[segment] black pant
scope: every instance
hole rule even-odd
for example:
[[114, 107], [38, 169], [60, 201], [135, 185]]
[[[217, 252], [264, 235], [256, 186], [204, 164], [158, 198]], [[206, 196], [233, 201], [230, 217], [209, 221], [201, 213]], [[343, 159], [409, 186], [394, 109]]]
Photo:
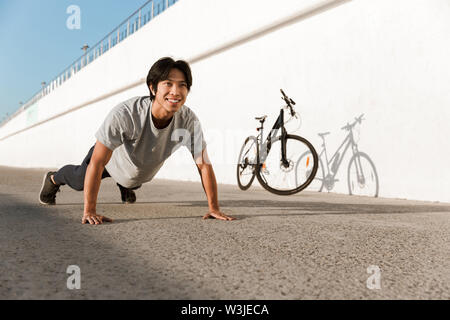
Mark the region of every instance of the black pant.
[[[57, 184], [64, 185], [69, 185], [73, 189], [77, 191], [84, 191], [84, 182], [87, 168], [90, 161], [93, 153], [94, 147], [92, 147], [83, 161], [79, 166], [72, 165], [68, 165], [63, 167], [54, 175], [54, 179]], [[102, 179], [109, 177], [111, 177], [105, 168], [102, 174]]]

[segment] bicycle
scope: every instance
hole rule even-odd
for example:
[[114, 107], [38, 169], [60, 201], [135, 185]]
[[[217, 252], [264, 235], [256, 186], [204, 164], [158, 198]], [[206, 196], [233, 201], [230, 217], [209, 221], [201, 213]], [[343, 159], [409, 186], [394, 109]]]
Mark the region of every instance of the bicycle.
[[[336, 177], [347, 150], [351, 147], [353, 154], [349, 162], [347, 173], [348, 190], [350, 195], [362, 195], [378, 197], [379, 187], [379, 181], [376, 169], [374, 163], [367, 154], [358, 150], [358, 146], [354, 138], [353, 130], [357, 124], [362, 124], [364, 113], [351, 124], [347, 123], [348, 124], [340, 129], [348, 131], [348, 133], [344, 140], [329, 161], [328, 158], [325, 138], [330, 132], [321, 133], [317, 134], [323, 139], [322, 149], [319, 155], [319, 168], [314, 180], [309, 187], [309, 190], [321, 192], [324, 187], [330, 192], [334, 188], [335, 183], [339, 181]], [[308, 157], [308, 152], [302, 156]], [[326, 166], [324, 166], [323, 158], [324, 158]]]
[[[251, 136], [247, 137], [240, 151], [237, 167], [237, 179], [238, 185], [241, 190], [247, 190], [253, 182], [256, 175], [260, 184], [268, 191], [278, 195], [291, 195], [299, 192], [305, 189], [313, 180], [318, 168], [318, 155], [312, 144], [304, 138], [296, 135], [287, 134], [285, 124], [294, 118], [298, 118], [293, 106], [297, 104], [282, 91], [282, 99], [287, 104], [281, 108], [279, 116], [263, 144], [263, 139], [264, 123], [268, 115], [254, 118], [262, 125], [256, 130], [260, 133], [256, 136]], [[291, 117], [286, 123], [284, 120], [284, 110], [286, 109], [290, 112]], [[306, 157], [301, 158], [306, 153], [310, 155]], [[277, 134], [281, 129], [281, 135]], [[298, 163], [299, 159], [304, 162]]]

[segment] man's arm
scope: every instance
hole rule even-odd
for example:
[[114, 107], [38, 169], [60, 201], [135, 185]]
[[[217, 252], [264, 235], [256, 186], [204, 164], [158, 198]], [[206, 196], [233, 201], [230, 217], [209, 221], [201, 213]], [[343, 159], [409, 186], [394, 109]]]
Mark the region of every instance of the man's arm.
[[195, 159], [196, 164], [202, 181], [203, 188], [206, 194], [208, 202], [209, 208], [209, 212], [202, 219], [214, 218], [222, 220], [235, 220], [235, 218], [230, 217], [222, 213], [219, 208], [218, 199], [217, 184], [214, 172], [207, 153], [206, 148], [205, 148], [200, 156]]
[[106, 165], [110, 160], [113, 152], [101, 143], [97, 141], [89, 164], [87, 168], [84, 184], [84, 214], [82, 220], [83, 225], [87, 222], [90, 224], [102, 224], [102, 222], [112, 222], [112, 219], [99, 215], [97, 215], [96, 210], [97, 198], [101, 182], [101, 178]]

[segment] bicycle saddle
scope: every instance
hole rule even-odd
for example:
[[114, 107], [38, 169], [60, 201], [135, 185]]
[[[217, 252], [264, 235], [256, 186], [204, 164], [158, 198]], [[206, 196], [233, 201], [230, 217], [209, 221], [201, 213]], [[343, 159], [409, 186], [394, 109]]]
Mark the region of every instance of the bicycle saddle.
[[254, 119], [262, 122], [264, 122], [266, 120], [267, 116], [267, 115], [261, 117], [257, 117]]
[[325, 132], [327, 133], [319, 133], [318, 135], [323, 138], [324, 137], [330, 134], [330, 132]]

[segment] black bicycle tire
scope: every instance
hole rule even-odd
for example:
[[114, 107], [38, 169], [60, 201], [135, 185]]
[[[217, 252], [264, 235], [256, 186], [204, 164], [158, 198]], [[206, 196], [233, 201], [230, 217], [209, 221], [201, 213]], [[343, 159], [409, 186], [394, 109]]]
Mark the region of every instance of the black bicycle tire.
[[[256, 176], [259, 182], [263, 188], [270, 192], [274, 194], [281, 195], [292, 195], [297, 193], [305, 189], [313, 180], [317, 172], [318, 166], [318, 155], [314, 147], [309, 141], [302, 137], [295, 135], [286, 135], [286, 139], [293, 139], [298, 140], [304, 143], [308, 147], [312, 154], [314, 159], [314, 164], [312, 173], [305, 183], [298, 187], [294, 189], [290, 190], [281, 190], [275, 189], [267, 185], [265, 181], [264, 181], [261, 176], [260, 163], [256, 172]], [[272, 144], [279, 140], [280, 140], [281, 136], [277, 136], [272, 142]]]
[[347, 173], [347, 180], [349, 192], [349, 195], [353, 195], [352, 190], [351, 192], [350, 177], [350, 170], [352, 163], [356, 158], [358, 156], [366, 158], [372, 167], [375, 174], [376, 182], [376, 191], [374, 196], [372, 196], [376, 198], [378, 197], [379, 189], [379, 180], [375, 165], [371, 159], [366, 153], [362, 152], [357, 152], [357, 153], [353, 155], [349, 162]]
[[[314, 178], [317, 178], [317, 173], [318, 175], [321, 170], [322, 173], [322, 182], [320, 186], [319, 190], [309, 190], [311, 191], [318, 192], [322, 192], [324, 186], [325, 176], [325, 170], [324, 168], [322, 159], [319, 156], [319, 166], [315, 176]], [[301, 161], [300, 160], [307, 154], [311, 152], [306, 151], [308, 152], [303, 153], [299, 159], [299, 161], [297, 162], [297, 166]], [[320, 170], [319, 169], [320, 167], [322, 169]]]
[[257, 138], [253, 136], [248, 136], [250, 137], [247, 137], [242, 147], [241, 148], [238, 159], [238, 161], [236, 173], [238, 185], [239, 188], [244, 191], [249, 189], [253, 182], [255, 178], [257, 167], [256, 165], [255, 171], [252, 176], [248, 184], [244, 186], [241, 182], [239, 176], [239, 170], [240, 164], [239, 166], [241, 156], [245, 146], [250, 138], [254, 140], [256, 144], [257, 151], [258, 153], [258, 145]]

